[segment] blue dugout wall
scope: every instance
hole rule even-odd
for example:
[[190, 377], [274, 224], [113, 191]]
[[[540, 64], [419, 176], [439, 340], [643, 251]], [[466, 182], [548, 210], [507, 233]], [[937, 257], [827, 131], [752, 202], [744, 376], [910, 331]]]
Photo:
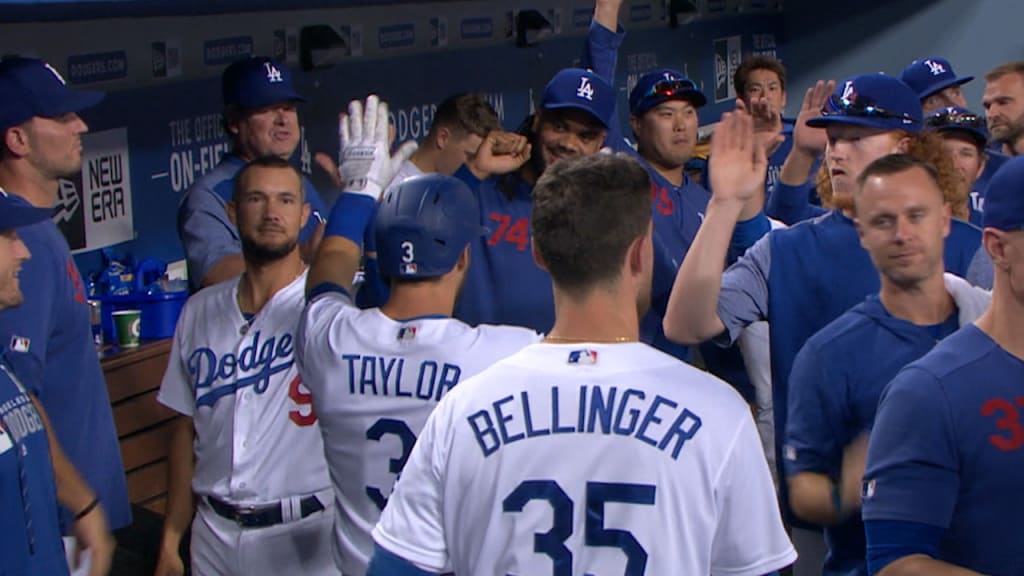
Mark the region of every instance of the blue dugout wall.
[[[220, 70], [233, 59], [251, 54], [272, 55], [289, 62], [300, 91], [310, 100], [299, 109], [304, 136], [294, 161], [317, 182], [312, 160], [314, 152], [337, 153], [337, 115], [349, 101], [375, 91], [391, 104], [399, 139], [421, 139], [429, 127], [434, 105], [450, 93], [474, 90], [488, 92], [506, 127], [512, 130], [531, 110], [531, 101], [555, 71], [578, 62], [594, 5], [586, 0], [526, 4], [514, 2], [366, 3], [310, 0], [288, 3], [277, 1], [170, 2], [157, 0], [73, 3], [25, 2], [0, 5], [0, 52], [40, 55], [55, 65], [76, 88], [107, 90], [107, 100], [83, 116], [90, 126], [82, 175], [62, 187], [60, 225], [69, 239], [84, 274], [97, 270], [102, 262], [96, 247], [112, 242], [114, 250], [173, 262], [184, 256], [175, 231], [175, 212], [182, 194], [196, 177], [212, 167], [228, 148], [220, 123]], [[620, 52], [616, 81], [622, 121], [626, 122], [626, 95], [640, 73], [662, 67], [682, 69], [703, 86], [710, 103], [701, 113], [701, 124], [713, 122], [732, 105], [731, 73], [743, 53], [762, 52], [784, 56], [778, 3], [764, 0], [700, 0], [694, 20], [670, 29], [663, 1], [632, 1], [625, 6], [620, 20], [628, 33]], [[332, 68], [306, 72], [298, 64], [301, 27], [326, 23], [347, 39], [347, 51]], [[519, 48], [509, 36], [514, 10], [537, 8], [551, 21], [554, 34], [534, 47]]]

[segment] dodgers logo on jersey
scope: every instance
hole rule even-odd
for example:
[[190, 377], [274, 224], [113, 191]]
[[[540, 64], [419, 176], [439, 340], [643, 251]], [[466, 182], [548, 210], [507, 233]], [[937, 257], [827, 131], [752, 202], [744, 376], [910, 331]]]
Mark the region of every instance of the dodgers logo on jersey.
[[937, 76], [946, 73], [946, 69], [941, 63], [930, 60], [924, 60], [924, 64], [929, 68], [931, 75]]
[[598, 352], [595, 350], [584, 349], [582, 350], [576, 350], [569, 352], [568, 361], [569, 364], [585, 365], [591, 365], [596, 364], [598, 357]]
[[589, 101], [593, 101], [594, 89], [590, 82], [589, 78], [583, 76], [580, 80], [580, 85], [577, 90], [576, 93], [578, 97], [583, 98]]
[[[196, 406], [212, 406], [221, 398], [243, 388], [251, 386], [258, 395], [264, 393], [269, 387], [271, 376], [288, 370], [294, 365], [293, 350], [293, 336], [288, 333], [270, 337], [261, 343], [261, 332], [256, 330], [249, 345], [242, 348], [238, 355], [228, 352], [220, 356], [214, 351], [206, 347], [197, 348], [188, 357], [187, 366], [189, 373], [194, 378], [193, 385], [196, 395]], [[239, 372], [250, 373], [243, 377], [236, 378]]]
[[264, 63], [267, 78], [268, 82], [273, 83], [278, 83], [283, 81], [282, 74], [279, 69], [269, 62]]

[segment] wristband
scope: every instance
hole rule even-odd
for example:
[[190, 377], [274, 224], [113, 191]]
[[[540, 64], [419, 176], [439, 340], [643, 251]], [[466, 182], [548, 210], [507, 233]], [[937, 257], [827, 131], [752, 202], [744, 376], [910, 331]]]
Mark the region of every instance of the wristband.
[[94, 499], [82, 509], [74, 516], [74, 521], [76, 522], [82, 519], [94, 510], [98, 506], [100, 502], [98, 497], [94, 497]]
[[340, 236], [350, 240], [357, 245], [361, 245], [367, 228], [371, 220], [375, 217], [377, 208], [376, 202], [372, 197], [362, 194], [345, 192], [337, 199], [328, 219], [325, 231], [325, 237]]

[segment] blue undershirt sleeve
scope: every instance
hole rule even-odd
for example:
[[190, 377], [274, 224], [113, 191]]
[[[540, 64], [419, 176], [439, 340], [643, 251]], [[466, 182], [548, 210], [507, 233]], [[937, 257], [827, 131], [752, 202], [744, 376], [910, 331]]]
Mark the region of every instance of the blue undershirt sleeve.
[[869, 573], [874, 575], [896, 560], [910, 555], [921, 554], [936, 558], [943, 532], [942, 528], [924, 523], [889, 520], [869, 520], [864, 523], [867, 542], [867, 561]]

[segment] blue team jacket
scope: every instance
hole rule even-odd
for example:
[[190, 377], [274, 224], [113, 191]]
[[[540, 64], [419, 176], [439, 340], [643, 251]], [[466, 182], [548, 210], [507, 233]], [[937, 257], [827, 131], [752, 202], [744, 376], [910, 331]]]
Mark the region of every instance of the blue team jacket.
[[[791, 476], [801, 472], [821, 473], [837, 480], [840, 474], [844, 448], [862, 433], [872, 429], [879, 400], [886, 385], [905, 366], [929, 352], [938, 340], [977, 318], [988, 305], [989, 295], [959, 279], [947, 279], [947, 285], [958, 282], [959, 290], [950, 290], [958, 305], [958, 315], [933, 330], [892, 316], [885, 309], [877, 295], [872, 295], [812, 336], [797, 355], [789, 381], [789, 400], [784, 452], [786, 473]], [[828, 576], [851, 574], [866, 574], [864, 526], [858, 513], [841, 523], [824, 529], [829, 550], [823, 573]]]

